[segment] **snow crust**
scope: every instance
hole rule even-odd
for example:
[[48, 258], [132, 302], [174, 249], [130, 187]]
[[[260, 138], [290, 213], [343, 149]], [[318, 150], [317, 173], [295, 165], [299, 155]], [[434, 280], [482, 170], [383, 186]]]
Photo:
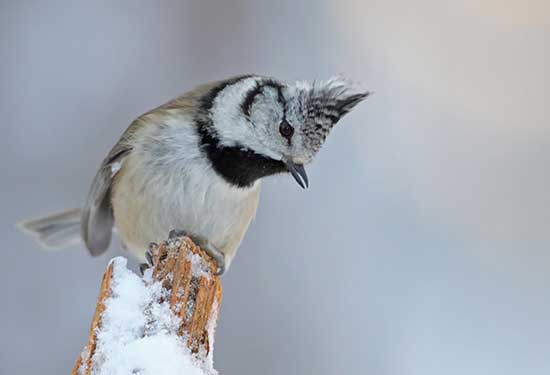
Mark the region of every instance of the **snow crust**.
[[[111, 261], [113, 265], [112, 293], [106, 302], [106, 308], [102, 316], [101, 330], [97, 334], [97, 346], [91, 361], [96, 375], [126, 375], [130, 374], [143, 375], [212, 375], [217, 373], [212, 366], [212, 352], [202, 362], [193, 356], [185, 344], [186, 339], [178, 336], [179, 319], [172, 312], [167, 302], [160, 303], [159, 299], [168, 292], [158, 283], [146, 282], [151, 280], [150, 270], [145, 276], [146, 283], [135, 274], [127, 269], [127, 260], [119, 256]], [[213, 337], [215, 319], [209, 323], [209, 335]]]

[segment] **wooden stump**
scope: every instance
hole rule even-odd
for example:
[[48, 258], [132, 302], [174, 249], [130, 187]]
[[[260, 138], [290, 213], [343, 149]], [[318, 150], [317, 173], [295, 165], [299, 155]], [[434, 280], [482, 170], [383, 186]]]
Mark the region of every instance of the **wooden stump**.
[[[216, 264], [203, 250], [199, 248], [187, 237], [171, 239], [152, 249], [154, 265], [152, 271], [146, 271], [143, 281], [148, 288], [160, 281], [165, 292], [159, 303], [168, 301], [171, 310], [179, 319], [180, 325], [176, 334], [185, 339], [191, 353], [199, 360], [204, 360], [213, 350], [211, 340], [212, 328], [208, 325], [215, 324], [221, 303], [222, 291], [220, 280], [215, 274]], [[89, 375], [95, 372], [93, 358], [97, 348], [97, 335], [102, 327], [102, 316], [105, 311], [107, 302], [112, 295], [112, 283], [116, 273], [114, 263], [111, 262], [104, 274], [98, 298], [95, 312], [92, 320], [87, 344], [84, 348], [72, 371], [72, 375]], [[146, 329], [143, 336], [147, 336]]]

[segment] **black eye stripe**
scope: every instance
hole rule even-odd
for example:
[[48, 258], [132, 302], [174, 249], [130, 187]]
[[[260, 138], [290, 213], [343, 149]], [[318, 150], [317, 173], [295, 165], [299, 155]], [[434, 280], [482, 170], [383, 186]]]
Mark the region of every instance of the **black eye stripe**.
[[263, 86], [270, 87], [274, 88], [277, 92], [278, 98], [279, 103], [284, 107], [282, 108], [286, 108], [286, 102], [284, 98], [283, 91], [282, 93], [283, 86], [282, 84], [273, 80], [268, 80], [263, 83]]
[[285, 113], [286, 111], [286, 102], [282, 91], [283, 85], [273, 80], [269, 79], [264, 81], [256, 82], [254, 87], [249, 90], [246, 94], [240, 106], [243, 113], [248, 117], [250, 114], [251, 107], [255, 100], [256, 96], [262, 94], [264, 87], [269, 87], [275, 89], [277, 92], [277, 97], [279, 102], [282, 106]]
[[220, 84], [214, 88], [208, 93], [202, 97], [199, 101], [199, 107], [202, 113], [206, 113], [211, 110], [214, 104], [214, 101], [219, 94], [226, 88], [230, 86], [234, 85], [243, 80], [254, 76], [250, 75], [242, 75], [240, 76], [234, 77], [230, 79], [220, 82]]
[[257, 95], [259, 95], [262, 91], [263, 85], [261, 85], [256, 82], [255, 86], [247, 92], [243, 101], [241, 104], [241, 109], [242, 111], [247, 117], [250, 116], [250, 110], [253, 103]]
[[282, 91], [282, 87], [279, 85], [277, 88], [278, 96], [278, 100], [283, 107], [284, 112], [286, 113], [286, 102], [283, 95]]

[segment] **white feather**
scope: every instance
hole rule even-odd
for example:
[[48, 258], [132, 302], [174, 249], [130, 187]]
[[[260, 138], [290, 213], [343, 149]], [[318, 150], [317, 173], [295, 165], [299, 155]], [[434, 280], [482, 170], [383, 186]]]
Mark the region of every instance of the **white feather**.
[[191, 117], [169, 116], [162, 119], [155, 118], [156, 123], [161, 123], [168, 127], [159, 132], [159, 127], [151, 126], [144, 127], [135, 136], [135, 146], [133, 151], [125, 160], [123, 167], [117, 176], [113, 192], [113, 203], [116, 226], [124, 242], [130, 251], [142, 258], [149, 242], [165, 240], [170, 229], [182, 230], [206, 238], [226, 255], [226, 266], [228, 266], [255, 214], [259, 199], [260, 185], [259, 180], [250, 188], [243, 189], [230, 185], [214, 171], [210, 163], [198, 147], [199, 140]]

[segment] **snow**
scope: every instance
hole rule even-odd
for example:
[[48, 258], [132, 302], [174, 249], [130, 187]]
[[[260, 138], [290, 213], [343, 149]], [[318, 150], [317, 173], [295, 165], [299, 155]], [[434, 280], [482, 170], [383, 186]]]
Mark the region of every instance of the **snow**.
[[[92, 359], [92, 366], [95, 370], [94, 375], [126, 375], [130, 374], [145, 375], [212, 375], [217, 373], [212, 366], [212, 356], [210, 352], [203, 362], [192, 356], [185, 343], [185, 338], [177, 335], [179, 320], [172, 312], [167, 302], [159, 303], [160, 298], [167, 293], [158, 282], [152, 283], [150, 272], [144, 276], [147, 284], [135, 274], [127, 269], [127, 260], [119, 257], [112, 260], [113, 270], [113, 277], [111, 285], [112, 294], [106, 301], [106, 308], [102, 316], [101, 329], [97, 334], [97, 346]], [[209, 336], [213, 336], [215, 317], [209, 323]]]
[[204, 277], [208, 279], [210, 279], [210, 275], [206, 268], [207, 266], [205, 263], [203, 258], [199, 255], [195, 253], [189, 252], [188, 251], [187, 258], [191, 263], [192, 276], [197, 278]]

